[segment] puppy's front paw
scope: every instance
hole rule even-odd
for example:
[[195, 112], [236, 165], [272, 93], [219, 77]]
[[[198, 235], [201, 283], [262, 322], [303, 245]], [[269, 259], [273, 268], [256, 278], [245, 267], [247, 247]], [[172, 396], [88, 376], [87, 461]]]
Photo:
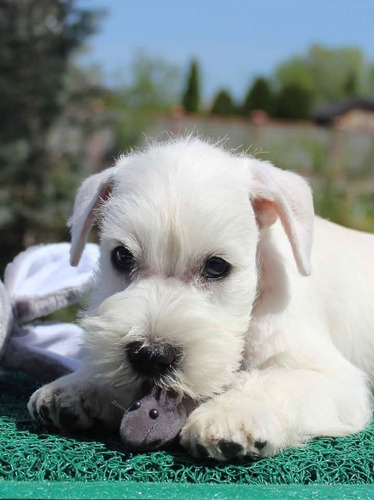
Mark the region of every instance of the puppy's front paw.
[[263, 411], [253, 408], [245, 408], [244, 404], [231, 407], [224, 404], [218, 398], [202, 405], [192, 413], [181, 433], [181, 443], [194, 457], [211, 458], [221, 461], [244, 457], [256, 460], [262, 457], [274, 454], [277, 450], [273, 439], [274, 431], [273, 419], [265, 416]]
[[115, 406], [111, 402], [111, 398], [109, 393], [103, 394], [102, 389], [89, 382], [71, 382], [60, 379], [45, 386], [35, 392], [31, 397], [28, 404], [28, 409], [33, 419], [45, 425], [68, 430], [85, 430], [90, 429], [97, 425], [109, 429], [119, 427], [122, 412]]

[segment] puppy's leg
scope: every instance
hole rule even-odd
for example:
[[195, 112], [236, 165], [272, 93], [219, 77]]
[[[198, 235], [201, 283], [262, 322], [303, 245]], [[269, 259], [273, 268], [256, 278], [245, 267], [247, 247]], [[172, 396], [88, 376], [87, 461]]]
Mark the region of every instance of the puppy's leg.
[[60, 378], [36, 391], [31, 397], [28, 404], [28, 409], [32, 418], [46, 425], [51, 425], [61, 429], [74, 430], [86, 430], [98, 425], [108, 430], [118, 430], [123, 412], [113, 401], [125, 408], [131, 400], [131, 394], [127, 397], [120, 396], [107, 386], [93, 380], [82, 369], [76, 372]]
[[193, 412], [182, 431], [181, 442], [194, 456], [204, 455], [221, 461], [240, 456], [256, 458], [273, 455], [283, 449], [294, 446], [312, 437], [323, 436], [342, 436], [360, 431], [368, 424], [371, 414], [369, 393], [364, 374], [347, 362], [344, 370], [322, 372], [303, 369], [269, 368], [262, 371], [242, 372], [231, 389], [203, 404]]

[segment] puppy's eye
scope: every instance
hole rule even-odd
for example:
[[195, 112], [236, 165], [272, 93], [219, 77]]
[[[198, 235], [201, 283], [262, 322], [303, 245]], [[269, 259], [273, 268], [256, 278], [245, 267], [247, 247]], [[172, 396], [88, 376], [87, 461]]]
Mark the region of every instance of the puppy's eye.
[[230, 264], [223, 259], [218, 257], [210, 257], [205, 263], [203, 270], [203, 277], [209, 279], [218, 279], [223, 277], [227, 275], [230, 269]]
[[112, 263], [115, 268], [121, 272], [127, 273], [131, 273], [134, 269], [136, 262], [134, 257], [132, 253], [126, 247], [122, 246], [118, 246], [113, 250], [111, 255]]

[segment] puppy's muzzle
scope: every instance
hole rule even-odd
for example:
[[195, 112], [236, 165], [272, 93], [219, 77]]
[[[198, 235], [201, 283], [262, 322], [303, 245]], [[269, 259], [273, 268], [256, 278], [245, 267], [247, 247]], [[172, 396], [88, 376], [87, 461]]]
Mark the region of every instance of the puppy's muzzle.
[[127, 349], [127, 355], [134, 369], [142, 374], [151, 375], [162, 375], [166, 374], [177, 360], [177, 350], [168, 344], [153, 343], [145, 345], [141, 342], [132, 342]]

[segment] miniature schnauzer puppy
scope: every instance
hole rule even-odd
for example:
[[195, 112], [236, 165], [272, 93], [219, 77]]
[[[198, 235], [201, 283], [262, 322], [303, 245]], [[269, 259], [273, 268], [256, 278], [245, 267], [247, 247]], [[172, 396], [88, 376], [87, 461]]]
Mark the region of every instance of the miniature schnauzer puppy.
[[374, 376], [374, 236], [347, 229], [314, 216], [311, 190], [304, 178], [248, 156], [235, 154], [196, 138], [190, 137], [149, 144], [144, 150], [120, 157], [115, 166], [88, 178], [79, 189], [70, 223], [72, 232], [71, 263], [77, 265], [95, 217], [101, 221], [101, 253], [90, 303], [81, 320], [87, 356], [81, 369], [39, 389], [31, 398], [28, 409], [41, 421], [59, 428], [88, 429], [98, 422], [111, 429], [119, 429], [122, 412], [110, 402], [126, 407], [145, 381], [193, 398], [199, 402], [181, 432], [181, 443], [194, 457], [202, 453], [219, 461], [245, 456], [256, 458], [271, 455], [317, 436], [343, 436], [363, 430], [372, 417], [369, 381]]

